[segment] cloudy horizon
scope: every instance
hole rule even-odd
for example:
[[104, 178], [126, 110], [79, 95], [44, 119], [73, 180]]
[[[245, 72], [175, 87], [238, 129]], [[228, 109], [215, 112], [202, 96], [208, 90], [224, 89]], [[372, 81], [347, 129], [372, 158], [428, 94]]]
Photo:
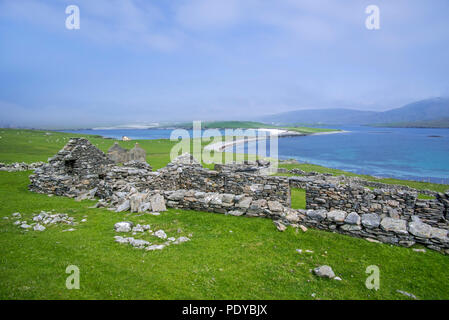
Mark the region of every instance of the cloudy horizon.
[[[0, 0], [1, 77], [0, 102], [0, 126], [43, 127], [75, 127], [106, 126], [115, 124], [199, 120], [250, 120], [259, 116], [301, 109], [326, 108], [345, 108], [374, 111], [393, 109], [418, 100], [449, 95], [449, 60], [449, 21], [446, 16], [449, 8], [448, 1], [436, 0], [431, 4], [416, 0], [385, 1], [381, 0], [321, 0], [280, 0], [275, 2], [266, 0], [176, 0], [168, 2], [133, 0], [41, 0]], [[368, 30], [365, 26], [367, 5], [377, 5], [380, 10], [380, 30]], [[77, 5], [80, 10], [80, 30], [68, 30], [65, 25], [67, 5]]]

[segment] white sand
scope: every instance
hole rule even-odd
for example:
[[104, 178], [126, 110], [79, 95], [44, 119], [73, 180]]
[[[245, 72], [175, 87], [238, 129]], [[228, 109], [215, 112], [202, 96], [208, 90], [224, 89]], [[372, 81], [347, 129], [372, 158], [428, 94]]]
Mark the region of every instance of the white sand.
[[316, 135], [321, 135], [342, 133], [346, 133], [349, 131], [340, 131], [322, 132], [306, 134], [294, 131], [290, 131], [281, 129], [273, 129], [262, 128], [254, 130], [270, 132], [270, 134], [266, 136], [254, 137], [248, 137], [245, 139], [240, 139], [233, 141], [227, 141], [214, 143], [207, 145], [204, 149], [208, 151], [211, 150], [219, 152], [223, 152], [227, 148], [240, 144], [247, 142], [267, 139], [271, 136], [280, 136], [278, 137], [297, 135], [297, 136]]

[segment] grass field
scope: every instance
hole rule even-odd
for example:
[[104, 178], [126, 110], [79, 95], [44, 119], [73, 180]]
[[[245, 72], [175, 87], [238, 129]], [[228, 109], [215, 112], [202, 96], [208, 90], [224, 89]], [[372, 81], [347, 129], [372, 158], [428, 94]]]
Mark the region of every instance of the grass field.
[[[270, 219], [227, 216], [219, 214], [178, 210], [170, 210], [158, 216], [117, 213], [102, 209], [90, 209], [94, 201], [78, 202], [72, 199], [32, 193], [27, 190], [29, 172], [0, 173], [0, 299], [410, 299], [396, 291], [401, 290], [412, 293], [421, 299], [449, 299], [449, 257], [427, 250], [424, 254], [405, 248], [375, 243], [334, 233], [310, 229], [305, 233], [292, 228], [279, 233]], [[43, 132], [0, 129], [0, 162], [26, 161], [44, 161], [62, 148], [71, 134], [53, 133], [49, 137]], [[191, 235], [191, 242], [170, 246], [161, 251], [147, 252], [114, 242], [114, 224], [120, 221], [150, 224], [153, 230], [164, 229], [168, 235]], [[61, 232], [68, 227], [53, 226], [42, 232], [22, 230], [12, 224], [11, 214], [19, 211], [28, 222], [33, 214], [42, 211], [53, 210], [71, 215], [78, 222], [85, 217], [87, 221], [76, 226], [74, 232]], [[156, 168], [164, 166], [169, 160], [169, 151], [174, 142], [159, 140], [148, 140], [139, 142], [148, 151], [148, 161]], [[376, 264], [380, 270], [380, 289], [376, 291], [365, 288], [366, 267]], [[80, 290], [68, 290], [65, 286], [67, 265], [77, 265], [80, 270]], [[310, 273], [310, 269], [324, 264], [330, 265], [342, 281], [320, 279]], [[305, 206], [304, 191], [292, 189], [292, 205], [298, 209]], [[112, 140], [90, 137], [89, 139], [102, 150], [107, 150], [112, 144]], [[297, 253], [295, 249], [312, 250], [313, 253]], [[134, 142], [120, 144], [129, 148]]]

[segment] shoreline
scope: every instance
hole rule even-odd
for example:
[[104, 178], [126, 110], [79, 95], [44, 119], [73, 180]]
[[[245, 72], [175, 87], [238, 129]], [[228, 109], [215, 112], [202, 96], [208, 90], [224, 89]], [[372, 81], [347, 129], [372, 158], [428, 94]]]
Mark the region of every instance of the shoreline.
[[281, 138], [285, 137], [302, 136], [323, 135], [343, 133], [348, 133], [349, 131], [342, 130], [340, 131], [318, 132], [316, 133], [302, 133], [293, 131], [272, 129], [255, 129], [263, 131], [272, 130], [278, 130], [269, 132], [275, 132], [274, 134], [263, 137], [257, 137], [242, 139], [231, 141], [226, 141], [214, 143], [208, 145], [204, 147], [204, 150], [210, 151], [221, 152], [226, 152], [226, 149], [243, 143], [261, 140], [266, 140], [270, 138], [270, 136], [275, 136]]

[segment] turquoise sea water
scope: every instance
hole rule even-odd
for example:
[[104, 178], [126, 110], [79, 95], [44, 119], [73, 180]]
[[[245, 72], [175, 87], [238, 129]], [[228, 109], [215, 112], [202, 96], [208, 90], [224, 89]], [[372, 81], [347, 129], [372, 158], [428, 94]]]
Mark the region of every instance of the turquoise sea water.
[[278, 140], [280, 158], [294, 158], [300, 161], [312, 163], [362, 174], [386, 177], [392, 177], [404, 179], [423, 180], [440, 183], [449, 183], [449, 129], [386, 128], [375, 128], [360, 126], [356, 127], [338, 127], [349, 132], [329, 135], [323, 135], [293, 138], [286, 137]]
[[[278, 143], [278, 154], [281, 159], [295, 158], [301, 162], [306, 162], [363, 174], [368, 174], [376, 176], [429, 181], [439, 183], [449, 183], [449, 129], [383, 128], [376, 128], [359, 126], [347, 127], [339, 127], [333, 126], [333, 128], [341, 129], [349, 132], [336, 134], [279, 138]], [[83, 130], [70, 132], [96, 134], [113, 138], [121, 138], [124, 134], [132, 139], [156, 139], [169, 138], [172, 130], [164, 129], [152, 129], [140, 130]]]

